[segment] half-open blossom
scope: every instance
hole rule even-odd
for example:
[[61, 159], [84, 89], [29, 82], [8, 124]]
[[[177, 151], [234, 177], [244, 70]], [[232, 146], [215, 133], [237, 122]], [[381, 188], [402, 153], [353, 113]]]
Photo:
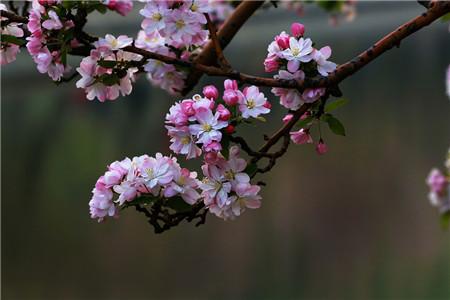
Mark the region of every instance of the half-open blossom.
[[332, 51], [330, 47], [326, 46], [327, 47], [323, 47], [319, 50], [315, 49], [312, 53], [313, 58], [317, 64], [317, 69], [319, 73], [323, 76], [328, 76], [329, 73], [333, 72], [336, 68], [336, 64], [327, 60], [331, 55]]
[[303, 24], [299, 23], [292, 23], [291, 27], [291, 31], [292, 35], [296, 37], [300, 37], [304, 35], [305, 30], [305, 26]]
[[301, 128], [303, 129], [297, 130], [299, 131], [290, 132], [290, 137], [292, 141], [296, 144], [300, 144], [313, 143], [312, 137], [311, 136], [308, 131], [308, 130]]
[[106, 5], [110, 9], [115, 11], [120, 14], [120, 15], [125, 16], [132, 10], [133, 6], [133, 1], [131, 0], [102, 0], [102, 3]]

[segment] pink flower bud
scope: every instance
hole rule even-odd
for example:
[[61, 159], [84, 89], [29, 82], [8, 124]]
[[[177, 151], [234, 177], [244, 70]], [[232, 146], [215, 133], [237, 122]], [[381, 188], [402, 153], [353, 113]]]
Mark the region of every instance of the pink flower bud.
[[206, 98], [216, 100], [218, 98], [219, 94], [219, 93], [216, 87], [212, 85], [208, 85], [203, 88], [203, 93]]
[[267, 57], [264, 62], [265, 71], [268, 72], [273, 72], [278, 70], [279, 68], [279, 63], [277, 59], [276, 55], [272, 55], [268, 57]]
[[217, 107], [216, 112], [220, 113], [219, 114], [219, 120], [224, 121], [230, 120], [229, 119], [231, 115], [230, 111], [227, 108], [226, 109], [224, 105], [220, 104]]
[[271, 109], [272, 106], [270, 102], [268, 101], [267, 101], [263, 104], [263, 108], [264, 107], [268, 109]]
[[289, 48], [289, 40], [290, 36], [284, 32], [280, 33], [282, 34], [276, 36], [275, 39], [276, 43], [277, 43], [281, 50], [285, 50], [285, 49]]
[[233, 106], [237, 104], [239, 100], [239, 96], [236, 90], [228, 89], [224, 91], [223, 99], [228, 106]]
[[293, 114], [287, 114], [282, 120], [284, 124], [286, 124], [293, 118]]
[[312, 143], [313, 141], [311, 136], [308, 131], [302, 128], [298, 131], [294, 132], [290, 132], [290, 136], [292, 141], [296, 144], [303, 144]]
[[307, 110], [300, 118], [300, 120], [303, 120], [309, 117], [310, 114]]
[[[218, 152], [223, 149], [220, 143], [216, 141], [213, 141], [203, 147], [205, 152]], [[206, 157], [205, 158], [206, 160]]]
[[316, 146], [316, 151], [319, 155], [323, 155], [324, 154], [328, 151], [328, 147], [327, 146], [323, 141], [321, 138], [319, 142]]
[[189, 117], [189, 116], [193, 116], [195, 113], [194, 105], [194, 101], [189, 99], [188, 99], [181, 101], [181, 109], [184, 114]]
[[237, 82], [236, 80], [232, 80], [228, 79], [224, 81], [224, 86], [225, 90], [237, 90], [238, 88]]
[[291, 26], [291, 31], [292, 35], [296, 37], [300, 37], [304, 35], [305, 30], [305, 26], [303, 24], [299, 23], [293, 23]]
[[233, 134], [235, 130], [235, 127], [234, 126], [230, 124], [231, 125], [228, 125], [225, 129], [226, 133], [231, 134]]

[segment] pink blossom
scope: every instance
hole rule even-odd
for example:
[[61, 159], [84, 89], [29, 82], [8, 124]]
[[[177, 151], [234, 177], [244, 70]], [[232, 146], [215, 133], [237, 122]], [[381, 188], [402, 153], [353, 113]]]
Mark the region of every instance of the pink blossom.
[[194, 106], [195, 102], [194, 101], [190, 99], [185, 99], [187, 100], [183, 100], [180, 105], [181, 105], [181, 109], [184, 114], [189, 117], [190, 117], [195, 115], [195, 110]]
[[218, 205], [220, 207], [230, 204], [228, 195], [231, 191], [231, 183], [227, 182], [223, 172], [218, 166], [206, 164], [202, 166], [202, 170], [205, 177], [200, 184], [200, 187], [202, 191], [202, 196], [204, 200], [206, 206]]
[[237, 104], [241, 98], [242, 100], [243, 98], [243, 96], [241, 92], [237, 90], [228, 89], [224, 91], [223, 98], [224, 102], [229, 106], [233, 106]]
[[256, 209], [261, 206], [261, 196], [259, 195], [260, 187], [256, 185], [252, 185], [248, 183], [241, 183], [236, 186], [235, 190], [236, 194], [235, 196], [231, 196], [232, 207], [232, 211], [235, 216], [240, 216], [245, 210], [245, 208]]
[[206, 98], [214, 100], [218, 99], [219, 93], [216, 87], [212, 85], [208, 85], [203, 88], [203, 94]]
[[169, 13], [169, 11], [167, 7], [167, 3], [163, 1], [149, 1], [144, 8], [140, 10], [140, 14], [144, 16], [145, 20], [142, 23], [142, 28], [149, 34], [155, 31], [157, 31], [165, 28], [166, 24], [166, 19]]
[[49, 12], [48, 10], [48, 15], [49, 19], [48, 19], [42, 23], [42, 27], [49, 30], [57, 30], [62, 28], [63, 26], [58, 16], [55, 11], [51, 10]]
[[279, 65], [278, 58], [276, 55], [271, 55], [267, 57], [264, 62], [265, 70], [267, 72], [273, 72], [278, 70], [279, 69]]
[[113, 194], [110, 189], [100, 189], [94, 188], [92, 192], [93, 195], [89, 203], [90, 209], [91, 218], [98, 218], [99, 222], [103, 221], [106, 216], [112, 217], [117, 215], [118, 211], [112, 201]]
[[238, 90], [238, 85], [236, 80], [226, 79], [224, 82], [224, 86], [225, 90]]
[[305, 26], [303, 24], [299, 23], [293, 23], [291, 26], [291, 31], [292, 35], [296, 37], [300, 37], [304, 35], [305, 30]]
[[258, 87], [254, 86], [249, 86], [244, 92], [244, 98], [240, 100], [239, 110], [242, 114], [242, 118], [247, 118], [251, 117], [256, 118], [260, 115], [269, 113], [271, 109], [269, 109], [264, 106], [267, 100], [263, 93], [259, 91]]
[[310, 103], [314, 102], [324, 95], [326, 91], [326, 89], [324, 88], [308, 88], [310, 89], [305, 89], [302, 95], [302, 98], [305, 103]]
[[197, 143], [208, 144], [214, 141], [220, 142], [222, 137], [220, 130], [228, 125], [228, 122], [218, 120], [220, 116], [217, 112], [214, 116], [211, 110], [204, 108], [199, 108], [196, 114], [196, 117], [198, 124], [189, 125], [189, 129], [192, 135], [195, 135], [198, 139]]
[[310, 54], [313, 51], [311, 39], [307, 39], [301, 38], [298, 40], [292, 36], [289, 40], [289, 48], [285, 49], [282, 53], [282, 57], [288, 61], [288, 70], [293, 73], [299, 69], [300, 63], [305, 63], [311, 61], [312, 58]]
[[2, 46], [2, 47], [0, 50], [0, 65], [4, 65], [12, 62], [16, 60], [17, 53], [20, 52], [20, 47], [17, 45], [11, 44], [7, 44], [9, 45]]
[[172, 159], [164, 156], [163, 157], [161, 153], [157, 153], [155, 158], [151, 157], [146, 157], [138, 167], [141, 175], [143, 177], [145, 184], [149, 189], [153, 189], [158, 186], [162, 186], [167, 184], [171, 182], [173, 178], [173, 174], [171, 171], [171, 166], [173, 163]]
[[226, 108], [225, 107], [224, 105], [220, 104], [217, 107], [216, 111], [219, 115], [219, 120], [223, 121], [227, 121], [229, 120], [231, 115], [230, 111]]
[[167, 17], [166, 25], [163, 30], [166, 36], [170, 36], [170, 39], [175, 43], [170, 43], [172, 44], [177, 47], [177, 46], [188, 45], [193, 44], [194, 38], [198, 35], [203, 31], [206, 38], [207, 30], [203, 30], [201, 24], [206, 24], [206, 20], [203, 14], [194, 13], [192, 11], [174, 10]]
[[200, 198], [200, 194], [196, 190], [200, 183], [196, 178], [198, 173], [194, 172], [190, 172], [188, 169], [176, 167], [172, 169], [173, 181], [164, 188], [164, 197], [168, 198], [173, 197], [179, 194], [185, 202], [191, 205], [195, 204], [198, 200]]
[[289, 48], [290, 42], [290, 36], [283, 31], [283, 32], [276, 36], [275, 39], [275, 40], [277, 44], [281, 50], [285, 50], [285, 49]]
[[106, 34], [105, 38], [101, 38], [96, 42], [94, 44], [95, 47], [102, 51], [109, 50], [118, 50], [125, 47], [130, 45], [133, 43], [133, 39], [128, 37], [125, 35], [121, 35], [116, 38], [116, 37], [110, 34]]
[[299, 130], [294, 132], [290, 132], [290, 136], [292, 141], [296, 144], [300, 144], [313, 143], [312, 137], [311, 136], [308, 131], [309, 130], [301, 129]]
[[182, 126], [187, 124], [188, 118], [188, 117], [182, 107], [179, 103], [175, 103], [169, 110], [169, 112], [170, 113], [166, 114], [166, 121], [177, 126]]
[[333, 72], [336, 68], [336, 64], [327, 60], [331, 55], [331, 47], [330, 49], [329, 45], [318, 50], [315, 49], [312, 53], [312, 58], [316, 61], [317, 65], [318, 72], [323, 76], [328, 76], [329, 73]]
[[284, 124], [286, 124], [293, 118], [293, 114], [286, 114], [288, 115], [284, 116], [282, 120]]
[[125, 16], [132, 10], [133, 6], [133, 1], [131, 0], [103, 0], [102, 2], [107, 5], [109, 9], [113, 10], [120, 14], [120, 15]]
[[203, 145], [203, 148], [205, 152], [218, 152], [222, 150], [222, 147], [220, 143], [216, 141], [212, 141], [212, 142]]
[[447, 180], [440, 170], [433, 168], [427, 178], [427, 183], [432, 193], [443, 194], [448, 183]]
[[328, 146], [321, 140], [319, 140], [319, 142], [316, 146], [316, 152], [320, 155], [322, 155], [326, 153], [327, 151], [328, 153]]
[[[295, 89], [272, 88], [271, 92], [280, 98], [280, 104], [289, 109], [293, 110], [297, 110], [303, 103], [302, 95]], [[303, 80], [305, 76], [303, 71], [299, 70], [294, 73], [289, 72], [284, 70], [280, 70], [278, 75], [275, 76], [275, 78], [290, 80]]]
[[175, 127], [167, 126], [166, 127], [168, 130], [168, 134], [171, 138], [171, 144], [169, 148], [175, 153], [180, 154], [186, 155], [186, 158], [189, 159], [195, 158], [201, 155], [202, 152], [200, 148], [196, 145], [196, 141], [190, 132], [188, 126]]

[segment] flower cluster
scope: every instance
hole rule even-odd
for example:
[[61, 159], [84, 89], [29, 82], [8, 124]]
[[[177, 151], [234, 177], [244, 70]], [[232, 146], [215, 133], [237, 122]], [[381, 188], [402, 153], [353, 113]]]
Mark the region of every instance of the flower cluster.
[[250, 177], [245, 171], [247, 164], [245, 160], [239, 157], [240, 151], [238, 146], [232, 146], [229, 151], [229, 157], [228, 161], [221, 153], [208, 158], [202, 168], [204, 176], [200, 186], [204, 203], [211, 213], [225, 220], [234, 219], [242, 214], [246, 208], [255, 209], [260, 207], [261, 203], [261, 198], [258, 194], [260, 190], [260, 186], [250, 184]]
[[[331, 55], [331, 48], [327, 46], [320, 49], [314, 49], [311, 38], [304, 38], [305, 27], [299, 23], [292, 23], [291, 30], [292, 35], [283, 32], [276, 36], [274, 40], [268, 47], [268, 55], [264, 62], [265, 72], [279, 72], [274, 77], [278, 79], [295, 80], [303, 80], [307, 77], [323, 76], [327, 76], [336, 69], [336, 64], [328, 60]], [[325, 94], [325, 88], [311, 88], [305, 89], [302, 94], [297, 89], [273, 88], [272, 91], [276, 96], [280, 97], [280, 104], [291, 110], [296, 110], [304, 103], [311, 103], [316, 101]]]
[[83, 77], [75, 84], [79, 88], [84, 88], [87, 94], [87, 99], [92, 100], [96, 98], [103, 103], [106, 100], [115, 100], [121, 93], [123, 96], [131, 94], [132, 89], [132, 83], [134, 80], [134, 74], [139, 70], [132, 66], [132, 62], [141, 60], [143, 56], [121, 50], [123, 48], [132, 44], [133, 40], [124, 35], [117, 38], [109, 34], [94, 43], [96, 48], [90, 51], [90, 56], [83, 58], [77, 71]]
[[[12, 23], [6, 23], [6, 25], [3, 25], [3, 22], [7, 20], [7, 18], [0, 18], [0, 20], [2, 23], [0, 30], [0, 33], [2, 37], [1, 41], [0, 50], [0, 65], [4, 65], [12, 62], [16, 60], [17, 53], [20, 51], [20, 46], [14, 42], [16, 37], [17, 38], [23, 37], [24, 33], [20, 27], [20, 23], [10, 22]], [[7, 11], [6, 6], [0, 2], [0, 10]], [[11, 41], [7, 41], [9, 38]]]
[[[232, 10], [232, 6], [225, 1], [194, 0], [192, 1], [145, 1], [147, 2], [144, 8], [140, 10], [140, 14], [145, 17], [141, 25], [143, 30], [140, 31], [136, 40], [136, 46], [157, 53], [186, 60], [199, 52], [208, 39], [208, 30], [206, 30], [206, 18], [204, 13], [208, 13], [212, 16], [215, 23], [220, 26]], [[178, 69], [174, 66], [150, 59], [144, 68], [150, 81], [154, 84], [168, 91], [175, 95], [183, 85], [186, 77], [185, 71]]]
[[170, 148], [174, 153], [186, 155], [188, 159], [197, 157], [202, 154], [202, 150], [208, 153], [222, 151], [221, 143], [223, 134], [233, 133], [235, 127], [240, 121], [250, 118], [258, 118], [262, 114], [266, 114], [270, 112], [270, 105], [263, 93], [259, 91], [258, 87], [254, 86], [246, 87], [242, 92], [238, 89], [236, 80], [226, 80], [224, 83], [225, 90], [222, 99], [219, 99], [219, 93], [216, 87], [211, 85], [203, 88], [203, 96], [197, 94], [190, 99], [186, 99], [176, 103], [170, 108], [169, 112], [166, 116], [168, 134], [171, 138], [171, 143]]
[[[139, 197], [146, 197], [150, 200], [156, 198], [168, 199], [178, 196], [190, 205], [195, 204], [201, 196], [196, 190], [200, 183], [196, 178], [197, 174], [179, 166], [175, 158], [164, 156], [158, 152], [155, 157], [144, 155], [132, 159], [126, 158], [121, 161], [116, 161], [110, 164], [107, 171], [98, 179], [92, 192], [93, 196], [89, 203], [91, 218], [97, 218], [100, 222], [107, 216], [112, 217], [117, 216], [119, 208], [125, 204], [134, 200]], [[118, 195], [117, 199], [113, 200], [116, 193]]]
[[432, 169], [426, 181], [428, 186], [430, 190], [429, 195], [429, 199], [431, 204], [439, 209], [440, 213], [443, 214], [450, 212], [450, 148], [449, 150], [445, 164], [447, 169], [445, 173], [436, 168]]
[[47, 73], [55, 81], [59, 81], [63, 75], [69, 68], [66, 64], [66, 57], [68, 48], [75, 46], [78, 42], [73, 38], [74, 22], [66, 18], [62, 19], [59, 17], [65, 13], [57, 5], [62, 1], [38, 1], [34, 0], [32, 4], [32, 8], [29, 13], [29, 20], [27, 26], [28, 30], [31, 34], [27, 39], [28, 41], [26, 45], [28, 51], [37, 65], [37, 68], [40, 73]]

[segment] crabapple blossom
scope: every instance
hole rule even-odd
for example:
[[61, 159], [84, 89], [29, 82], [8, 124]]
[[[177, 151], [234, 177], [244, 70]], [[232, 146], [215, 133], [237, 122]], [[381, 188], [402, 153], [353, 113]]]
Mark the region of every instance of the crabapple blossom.
[[242, 117], [246, 119], [251, 117], [256, 118], [260, 115], [269, 113], [270, 109], [265, 106], [267, 99], [262, 92], [259, 91], [258, 87], [252, 86], [245, 89], [243, 93], [244, 97], [240, 99], [239, 105], [239, 109], [242, 114]]
[[305, 30], [305, 26], [303, 24], [299, 23], [292, 23], [291, 28], [291, 32], [294, 37], [300, 37], [304, 35]]
[[[12, 43], [4, 42], [2, 38], [0, 49], [0, 65], [4, 65], [12, 62], [16, 60], [17, 53], [21, 52], [20, 51], [20, 46]], [[0, 34], [3, 36], [8, 35], [16, 37], [23, 37], [24, 33], [20, 27], [20, 23], [13, 22], [1, 27]], [[6, 6], [0, 2], [0, 10], [7, 11]], [[0, 18], [2, 21], [7, 18]]]
[[329, 73], [333, 72], [336, 68], [336, 64], [327, 60], [331, 55], [331, 48], [328, 46], [324, 47], [323, 47], [319, 50], [315, 49], [312, 54], [313, 59], [314, 59], [317, 64], [317, 69], [319, 73], [323, 76], [328, 76]]
[[429, 188], [429, 192], [428, 197], [430, 202], [432, 206], [437, 207], [440, 213], [443, 214], [450, 212], [450, 178], [449, 174], [450, 170], [450, 164], [447, 163], [450, 161], [450, 149], [447, 157], [446, 164], [447, 169], [445, 174], [438, 169], [434, 167], [430, 172], [426, 180], [426, 184], [427, 184]]
[[216, 100], [218, 98], [219, 94], [219, 93], [216, 87], [212, 85], [208, 85], [203, 88], [203, 92], [202, 90], [204, 96], [209, 99]]
[[302, 144], [313, 143], [313, 140], [308, 130], [301, 128], [303, 129], [297, 130], [299, 131], [290, 132], [290, 137], [292, 141], [296, 144]]
[[225, 128], [228, 124], [226, 121], [219, 120], [221, 114], [217, 112], [214, 115], [211, 110], [201, 107], [196, 112], [195, 118], [198, 122], [198, 124], [189, 125], [189, 129], [191, 133], [197, 137], [197, 143], [206, 144], [216, 141], [220, 142], [222, 138], [222, 134], [219, 129]]
[[95, 47], [101, 51], [113, 50], [118, 50], [127, 46], [131, 45], [133, 41], [133, 39], [128, 37], [125, 35], [121, 35], [116, 38], [116, 37], [110, 34], [106, 34], [105, 38], [101, 38], [96, 42], [94, 44]]
[[282, 57], [288, 61], [287, 67], [290, 72], [295, 72], [299, 69], [300, 63], [306, 63], [312, 60], [312, 56], [310, 55], [313, 51], [311, 39], [307, 38], [307, 39], [302, 38], [298, 39], [298, 40], [292, 36], [289, 40], [289, 48], [285, 49], [282, 53]]
[[429, 187], [431, 192], [439, 194], [442, 194], [445, 190], [447, 183], [446, 177], [442, 173], [439, 169], [435, 168], [433, 169], [432, 169], [427, 179], [427, 183]]
[[132, 10], [133, 6], [133, 1], [131, 0], [102, 0], [101, 2], [105, 5], [111, 10], [113, 10], [120, 14], [120, 15], [125, 16]]

